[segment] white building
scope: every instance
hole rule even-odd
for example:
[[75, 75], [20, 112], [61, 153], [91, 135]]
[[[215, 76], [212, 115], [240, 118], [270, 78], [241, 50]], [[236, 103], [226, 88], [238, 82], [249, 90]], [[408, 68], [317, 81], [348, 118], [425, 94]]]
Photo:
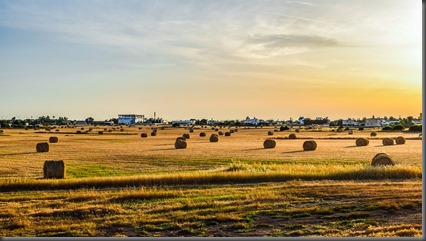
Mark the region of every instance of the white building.
[[118, 124], [133, 125], [137, 123], [138, 122], [143, 122], [144, 120], [144, 115], [130, 114], [122, 114], [118, 115]]
[[380, 127], [382, 126], [382, 122], [381, 119], [377, 118], [368, 118], [370, 119], [366, 119], [365, 123], [365, 127]]
[[196, 121], [197, 120], [192, 119], [190, 120], [177, 120], [171, 121], [171, 124], [174, 125], [176, 124], [181, 125], [195, 125]]
[[342, 125], [345, 126], [358, 126], [359, 124], [360, 123], [353, 119], [348, 119], [346, 120], [342, 120]]
[[254, 117], [253, 119], [250, 119], [248, 116], [245, 121], [244, 120], [243, 125], [255, 125], [253, 126], [259, 125], [260, 121], [260, 120]]
[[207, 125], [216, 125], [217, 121], [216, 121], [212, 119], [211, 119], [207, 121]]

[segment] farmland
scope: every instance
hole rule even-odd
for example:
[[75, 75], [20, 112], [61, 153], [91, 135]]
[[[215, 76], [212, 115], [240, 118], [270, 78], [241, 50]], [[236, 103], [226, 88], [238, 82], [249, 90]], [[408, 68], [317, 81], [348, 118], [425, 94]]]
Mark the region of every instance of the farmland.
[[[209, 127], [195, 126], [192, 133], [186, 128], [158, 127], [157, 136], [150, 136], [153, 127], [129, 127], [123, 126], [122, 130], [108, 126], [82, 127], [43, 130], [4, 129], [4, 133], [0, 135], [0, 221], [2, 236], [283, 236], [376, 236], [422, 236], [422, 184], [422, 140], [418, 133], [402, 132], [385, 132], [367, 129], [360, 131], [354, 128], [353, 133], [332, 131], [327, 128], [321, 130], [275, 131], [273, 127], [255, 128], [230, 128], [236, 131], [229, 136], [219, 135], [219, 142], [209, 142], [209, 136], [213, 133], [229, 131], [228, 127], [216, 130]], [[63, 160], [66, 166], [65, 179], [43, 179], [43, 165], [46, 160]], [[378, 153], [388, 153], [396, 162], [396, 166], [372, 167], [371, 160]], [[49, 152], [36, 152], [35, 144], [48, 141], [51, 136], [58, 137], [58, 143], [49, 143]], [[406, 144], [383, 146], [382, 139], [386, 137], [393, 138], [399, 136], [406, 137]], [[190, 135], [185, 149], [176, 149], [174, 145], [176, 138], [186, 133]], [[303, 151], [303, 142], [312, 139], [319, 145], [315, 151]], [[262, 142], [268, 138], [276, 141], [276, 148], [265, 149]], [[368, 146], [355, 146], [355, 140], [360, 136], [369, 139]], [[290, 133], [296, 134], [296, 139], [288, 139]], [[376, 131], [378, 136], [370, 137], [371, 131]], [[141, 138], [141, 133], [148, 133], [147, 138]], [[200, 137], [200, 132], [206, 132], [206, 137]]]

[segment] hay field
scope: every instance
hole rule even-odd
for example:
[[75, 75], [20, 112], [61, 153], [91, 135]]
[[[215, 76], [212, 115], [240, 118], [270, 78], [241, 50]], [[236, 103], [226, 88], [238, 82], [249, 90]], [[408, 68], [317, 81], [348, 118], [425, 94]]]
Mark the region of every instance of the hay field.
[[[123, 127], [123, 131], [116, 127], [92, 127], [79, 128], [56, 128], [60, 131], [5, 129], [0, 138], [0, 205], [1, 236], [279, 236], [284, 237], [307, 236], [370, 236], [379, 237], [422, 236], [421, 217], [422, 140], [418, 133], [400, 132], [377, 132], [378, 136], [370, 137], [371, 130], [354, 130], [353, 134], [333, 132], [327, 129], [321, 131], [303, 130], [298, 133], [293, 130], [278, 132], [268, 135], [268, 131], [274, 131], [274, 127], [254, 128], [240, 128], [230, 136], [220, 135], [218, 143], [209, 142], [209, 135], [218, 131], [197, 126], [191, 134], [187, 128], [158, 128], [156, 136], [151, 136], [152, 127]], [[65, 179], [43, 179], [43, 165], [45, 160], [63, 160], [66, 167]], [[379, 152], [389, 153], [396, 162], [396, 166], [382, 167], [371, 167], [371, 159]], [[36, 143], [47, 142], [52, 135], [58, 137], [58, 143], [49, 143], [49, 152], [36, 152]], [[393, 138], [404, 136], [407, 142], [402, 145], [383, 146], [382, 139], [386, 137]], [[186, 133], [190, 134], [186, 149], [176, 149], [174, 145], [176, 138]], [[314, 151], [303, 151], [303, 141], [314, 139], [319, 147]], [[263, 148], [263, 141], [271, 138], [276, 141], [276, 148], [268, 149]], [[369, 138], [369, 145], [357, 147], [355, 143], [357, 137]], [[287, 139], [290, 133], [296, 134], [297, 139]], [[199, 132], [206, 132], [206, 137], [200, 137]], [[141, 133], [147, 133], [149, 137], [141, 138]], [[229, 128], [218, 129], [225, 133]], [[83, 134], [75, 134], [79, 129]], [[94, 129], [84, 134], [90, 128]]]
[[[0, 174], [3, 178], [8, 177], [28, 177], [33, 178], [42, 177], [42, 167], [45, 160], [62, 160], [67, 164], [67, 177], [136, 175], [150, 173], [163, 173], [204, 170], [213, 170], [236, 162], [249, 164], [253, 163], [307, 165], [369, 165], [375, 153], [384, 152], [389, 154], [401, 165], [421, 168], [422, 142], [416, 133], [381, 132], [374, 138], [369, 137], [370, 131], [355, 131], [351, 136], [345, 132], [337, 133], [326, 131], [319, 132], [307, 131], [296, 133], [297, 140], [285, 139], [292, 131], [275, 132], [273, 136], [266, 135], [269, 128], [255, 128], [247, 129], [241, 128], [230, 136], [219, 136], [219, 142], [213, 143], [209, 142], [209, 135], [217, 132], [209, 128], [195, 129], [193, 133], [189, 133], [186, 128], [167, 128], [163, 130], [158, 129], [158, 136], [150, 136], [151, 128], [145, 127], [141, 130], [136, 127], [125, 127], [123, 132], [117, 130], [110, 133], [106, 132], [102, 135], [97, 134], [98, 130], [102, 130], [107, 127], [93, 128], [92, 134], [74, 134], [79, 128], [59, 128], [59, 132], [52, 132], [28, 130], [7, 130], [0, 138]], [[42, 153], [37, 153], [35, 147], [38, 142], [47, 142], [50, 136], [56, 136], [60, 139], [58, 143], [50, 143], [50, 152]], [[381, 140], [385, 137], [396, 137], [403, 136], [409, 139], [405, 145], [383, 146]], [[175, 139], [185, 133], [190, 134], [186, 149], [175, 149], [174, 145]], [[302, 147], [304, 140], [313, 138], [318, 144], [317, 150], [310, 152], [305, 152]], [[263, 149], [263, 140], [273, 137], [277, 143], [275, 149]], [[356, 147], [355, 142], [357, 137], [366, 137], [370, 139], [369, 145], [364, 147]], [[148, 133], [148, 138], [140, 138], [142, 132]], [[200, 137], [199, 132], [206, 132], [206, 137]], [[229, 130], [224, 127], [223, 132]]]

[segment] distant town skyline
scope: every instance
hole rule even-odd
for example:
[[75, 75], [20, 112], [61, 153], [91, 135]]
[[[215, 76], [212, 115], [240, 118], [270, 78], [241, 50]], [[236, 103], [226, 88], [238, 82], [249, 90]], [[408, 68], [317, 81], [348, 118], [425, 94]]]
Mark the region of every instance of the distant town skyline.
[[422, 2], [414, 0], [307, 0], [301, 1], [279, 0], [196, 0], [168, 0], [120, 1], [77, 0], [69, 1], [43, 0], [0, 0], [0, 119], [38, 117], [43, 115], [64, 116], [77, 120], [92, 117], [97, 120], [104, 120], [125, 113], [140, 114], [150, 117], [156, 112], [157, 116], [168, 120], [179, 119], [241, 119], [247, 116], [265, 119], [284, 119], [300, 117], [358, 118], [374, 116], [417, 117], [422, 111]]

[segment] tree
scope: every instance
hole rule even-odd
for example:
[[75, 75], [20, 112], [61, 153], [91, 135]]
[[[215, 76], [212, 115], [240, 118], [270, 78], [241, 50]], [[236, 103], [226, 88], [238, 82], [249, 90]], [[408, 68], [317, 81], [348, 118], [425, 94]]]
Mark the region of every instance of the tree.
[[86, 123], [91, 125], [92, 123], [93, 125], [94, 119], [95, 118], [89, 117], [85, 119], [85, 121]]

